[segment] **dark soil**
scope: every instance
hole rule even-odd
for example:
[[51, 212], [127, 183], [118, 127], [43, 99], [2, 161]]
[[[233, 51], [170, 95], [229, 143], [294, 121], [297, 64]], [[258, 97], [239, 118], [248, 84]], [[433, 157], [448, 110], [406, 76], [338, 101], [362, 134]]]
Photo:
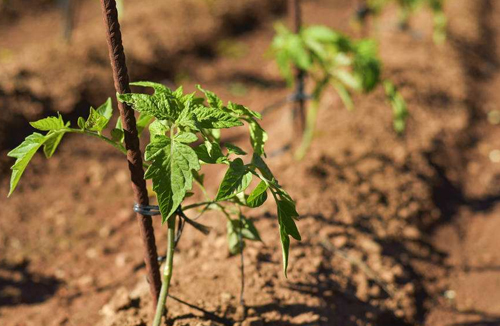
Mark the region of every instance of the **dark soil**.
[[[176, 253], [172, 295], [191, 305], [168, 299], [170, 325], [183, 325], [485, 325], [500, 325], [500, 258], [499, 254], [500, 166], [495, 157], [500, 142], [491, 112], [498, 110], [500, 81], [498, 58], [500, 51], [500, 2], [456, 0], [448, 2], [449, 40], [439, 47], [432, 42], [431, 18], [424, 11], [413, 19], [409, 33], [398, 32], [394, 9], [370, 23], [372, 36], [378, 39], [387, 77], [395, 81], [407, 101], [411, 114], [405, 134], [398, 137], [392, 130], [391, 112], [380, 89], [372, 95], [355, 97], [356, 111], [348, 112], [334, 93], [325, 96], [314, 143], [306, 160], [295, 162], [288, 151], [267, 159], [280, 181], [298, 202], [302, 242], [292, 242], [288, 280], [282, 274], [276, 215], [271, 205], [250, 212], [265, 243], [250, 243], [245, 251], [247, 319], [241, 322], [239, 258], [228, 255], [224, 218], [212, 212], [201, 220], [214, 229], [206, 237], [187, 227]], [[131, 191], [124, 157], [92, 139], [68, 137], [50, 161], [37, 155], [13, 197], [7, 200], [9, 159], [1, 158], [0, 281], [0, 325], [148, 325], [152, 315], [137, 226], [131, 207]], [[193, 88], [196, 83], [258, 111], [289, 94], [271, 59], [265, 55], [273, 34], [272, 23], [283, 11], [283, 4], [265, 0], [225, 1], [216, 2], [194, 0], [152, 4], [126, 3], [123, 22], [124, 40], [132, 80], [149, 79]], [[0, 150], [5, 153], [32, 131], [26, 122], [59, 111], [72, 120], [114, 93], [97, 1], [82, 2], [72, 43], [67, 45], [59, 39], [56, 8], [41, 1], [35, 21], [30, 13], [13, 6], [18, 15], [1, 13], [13, 21], [6, 29], [1, 23], [0, 51], [10, 55], [0, 56]], [[325, 24], [353, 35], [361, 34], [349, 22], [356, 6], [347, 0], [304, 1], [305, 23]], [[292, 139], [290, 111], [285, 107], [265, 117], [263, 123], [270, 136], [267, 153], [275, 153]], [[166, 228], [156, 221], [156, 233], [161, 253], [165, 249]], [[246, 148], [246, 136], [238, 132], [224, 135]], [[221, 180], [224, 171], [208, 171], [208, 180]]]

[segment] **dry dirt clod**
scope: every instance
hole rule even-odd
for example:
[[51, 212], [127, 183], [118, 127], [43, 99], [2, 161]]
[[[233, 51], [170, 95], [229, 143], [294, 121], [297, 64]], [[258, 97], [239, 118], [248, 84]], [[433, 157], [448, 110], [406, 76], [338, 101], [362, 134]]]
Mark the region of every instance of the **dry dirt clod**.
[[262, 320], [260, 318], [256, 317], [252, 317], [247, 319], [241, 323], [241, 326], [263, 326], [264, 324]]

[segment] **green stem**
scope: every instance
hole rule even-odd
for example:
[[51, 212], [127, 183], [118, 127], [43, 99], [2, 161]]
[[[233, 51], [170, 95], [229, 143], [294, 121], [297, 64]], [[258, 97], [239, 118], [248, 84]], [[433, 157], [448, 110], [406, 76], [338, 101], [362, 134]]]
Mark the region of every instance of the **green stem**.
[[306, 126], [301, 143], [299, 147], [295, 153], [295, 159], [299, 160], [303, 159], [309, 148], [311, 144], [314, 135], [317, 116], [319, 108], [319, 100], [314, 100], [311, 105], [307, 113], [306, 122]]
[[169, 218], [168, 222], [168, 246], [166, 256], [166, 263], [163, 274], [162, 278], [162, 285], [160, 293], [158, 300], [155, 317], [154, 316], [153, 326], [159, 326], [166, 307], [166, 301], [172, 276], [173, 268], [173, 261], [175, 242], [174, 244], [175, 236], [175, 214]]
[[76, 129], [72, 128], [68, 128], [68, 132], [83, 134], [92, 136], [100, 139], [106, 142], [114, 147], [124, 154], [125, 154], [126, 156], [127, 152], [124, 146], [119, 143], [116, 142], [111, 139], [104, 136], [100, 134], [86, 130]]
[[314, 135], [315, 129], [316, 120], [320, 104], [322, 94], [330, 79], [330, 76], [326, 76], [321, 80], [317, 81], [312, 95], [313, 99], [312, 103], [307, 112], [306, 124], [303, 136], [301, 143], [299, 147], [295, 153], [295, 159], [300, 160], [304, 157], [308, 150], [312, 141]]
[[[116, 142], [113, 140], [109, 138], [98, 133], [86, 130], [76, 129], [72, 128], [68, 128], [68, 129], [64, 131], [68, 132], [82, 134], [92, 136], [100, 139], [111, 145], [121, 152], [122, 154], [127, 155], [127, 151], [125, 147], [120, 143]], [[150, 165], [144, 162], [143, 163], [143, 167], [147, 169]]]
[[184, 211], [195, 208], [202, 206], [205, 206], [210, 205], [216, 203], [215, 201], [204, 201], [206, 202], [201, 202], [192, 204], [190, 205], [184, 206], [182, 207], [183, 211]]

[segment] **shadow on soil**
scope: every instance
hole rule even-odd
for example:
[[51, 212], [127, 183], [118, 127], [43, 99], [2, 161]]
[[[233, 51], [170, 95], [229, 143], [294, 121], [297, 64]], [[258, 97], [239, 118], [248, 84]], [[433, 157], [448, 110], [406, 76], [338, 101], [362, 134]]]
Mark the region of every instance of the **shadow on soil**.
[[26, 261], [21, 263], [13, 265], [4, 263], [0, 264], [0, 307], [5, 306], [12, 306], [22, 304], [33, 304], [43, 302], [55, 294], [62, 283], [56, 278], [35, 273], [29, 272], [29, 262]]
[[478, 40], [469, 41], [458, 35], [449, 32], [449, 41], [459, 54], [461, 63], [468, 75], [466, 105], [468, 109], [469, 118], [467, 129], [454, 145], [455, 155], [447, 148], [451, 145], [443, 142], [436, 141], [435, 150], [428, 154], [427, 158], [437, 174], [438, 180], [434, 184], [434, 202], [441, 211], [443, 218], [430, 228], [432, 230], [441, 225], [452, 221], [460, 208], [465, 206], [474, 212], [488, 212], [500, 199], [500, 194], [493, 194], [480, 198], [471, 198], [466, 196], [464, 186], [458, 182], [453, 181], [448, 177], [450, 170], [463, 177], [467, 164], [467, 150], [476, 147], [484, 118], [482, 117], [485, 98], [482, 86], [491, 80], [492, 76], [499, 71], [500, 65], [496, 51], [496, 45], [497, 37], [491, 16], [494, 9], [492, 0], [480, 0], [477, 5], [479, 8], [476, 19], [478, 23], [480, 36]]

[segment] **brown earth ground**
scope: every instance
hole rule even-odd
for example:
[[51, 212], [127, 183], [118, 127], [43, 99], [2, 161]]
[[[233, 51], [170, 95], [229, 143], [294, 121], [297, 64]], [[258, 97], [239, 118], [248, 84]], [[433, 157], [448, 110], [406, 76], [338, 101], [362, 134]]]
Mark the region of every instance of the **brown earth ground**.
[[[201, 220], [214, 229], [206, 237], [187, 227], [176, 253], [172, 295], [190, 303], [191, 307], [169, 298], [169, 322], [174, 325], [481, 325], [500, 325], [500, 238], [496, 235], [500, 225], [500, 164], [495, 149], [500, 149], [500, 140], [494, 114], [500, 100], [500, 3], [492, 0], [457, 0], [448, 2], [449, 40], [438, 47], [431, 41], [430, 18], [426, 12], [414, 17], [410, 33], [402, 33], [395, 28], [396, 12], [392, 9], [371, 23], [371, 35], [379, 41], [386, 76], [398, 85], [412, 111], [404, 137], [399, 137], [391, 130], [391, 114], [381, 90], [371, 95], [356, 97], [356, 112], [345, 111], [335, 93], [325, 95], [315, 140], [308, 158], [296, 163], [288, 152], [267, 159], [280, 181], [298, 202], [302, 242], [292, 242], [289, 279], [282, 277], [275, 210], [269, 205], [249, 213], [260, 230], [264, 243], [250, 243], [245, 251], [247, 319], [241, 323], [239, 257], [228, 256], [223, 217], [210, 213]], [[1, 155], [0, 284], [0, 325], [148, 325], [151, 315], [137, 226], [131, 208], [131, 192], [124, 158], [92, 139], [67, 137], [56, 155], [48, 161], [37, 155], [13, 197], [6, 200], [9, 161]], [[258, 111], [289, 94], [266, 50], [273, 34], [272, 24], [283, 11], [282, 3], [264, 0], [178, 1], [161, 4], [125, 3], [123, 26], [125, 47], [133, 80], [149, 79], [169, 83], [182, 83], [192, 90], [196, 83]], [[72, 44], [61, 42], [56, 10], [49, 1], [37, 1], [37, 11], [20, 6], [0, 15], [0, 149], [4, 154], [30, 132], [27, 122], [59, 110], [71, 121], [113, 93], [97, 1], [82, 1]], [[304, 21], [309, 24], [325, 24], [354, 35], [360, 34], [349, 24], [355, 6], [348, 0], [304, 1]], [[267, 153], [275, 153], [291, 138], [289, 109], [284, 108], [265, 117], [262, 123], [271, 136]], [[165, 248], [165, 228], [156, 221], [156, 234], [161, 253]], [[242, 132], [224, 135], [245, 148], [248, 142]], [[210, 171], [207, 180], [221, 180], [224, 171]]]

